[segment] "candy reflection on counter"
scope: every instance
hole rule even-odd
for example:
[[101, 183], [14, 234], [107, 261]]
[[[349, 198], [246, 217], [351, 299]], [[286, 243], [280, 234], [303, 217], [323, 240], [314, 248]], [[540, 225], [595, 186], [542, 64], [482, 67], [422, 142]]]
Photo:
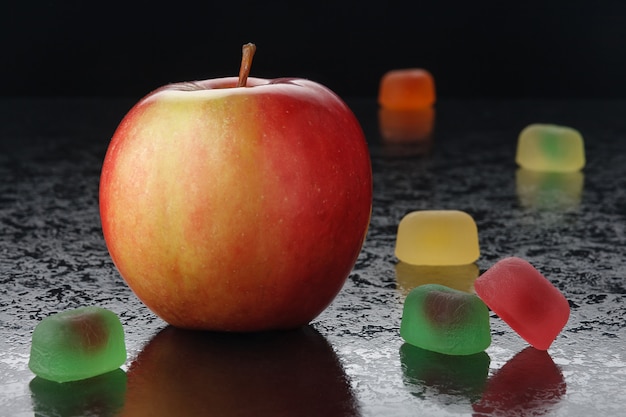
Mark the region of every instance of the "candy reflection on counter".
[[122, 417], [150, 416], [157, 417], [216, 415], [221, 417], [238, 416], [360, 416], [359, 407], [342, 366], [332, 347], [324, 337], [310, 326], [288, 331], [252, 333], [219, 333], [184, 330], [169, 326], [161, 331], [148, 343], [131, 364], [128, 373], [128, 390]]
[[517, 354], [493, 375], [488, 380], [487, 387], [480, 400], [473, 404], [476, 417], [489, 416], [532, 416], [551, 415], [561, 399], [566, 393], [566, 384], [561, 371], [547, 352], [528, 347]]
[[402, 144], [421, 143], [425, 148], [429, 148], [432, 143], [432, 134], [434, 129], [435, 119], [435, 110], [432, 106], [426, 108], [411, 110], [397, 110], [384, 108], [380, 108], [378, 114], [379, 128], [381, 136], [386, 143], [391, 144]]
[[523, 168], [519, 168], [516, 172], [516, 192], [521, 205], [526, 208], [531, 208], [543, 210], [565, 210], [578, 207], [580, 205], [584, 187], [584, 175], [582, 171], [566, 172], [543, 172], [530, 170]]
[[59, 417], [88, 416], [112, 417], [117, 415], [124, 405], [127, 383], [126, 373], [119, 368], [113, 371], [88, 379], [61, 383], [52, 381], [36, 376], [29, 384], [35, 416], [55, 416]]
[[405, 296], [414, 288], [426, 284], [440, 284], [460, 291], [464, 291], [470, 293], [474, 292], [473, 285], [480, 272], [477, 264], [437, 266], [425, 265], [413, 265], [400, 261], [395, 266], [396, 288]]
[[[400, 358], [404, 385], [412, 394], [421, 398], [435, 398], [441, 401], [447, 401], [446, 405], [460, 403], [459, 399], [464, 399], [473, 406], [473, 417], [500, 416], [535, 416], [548, 415], [556, 409], [561, 399], [565, 396], [567, 388], [562, 372], [546, 351], [542, 351], [529, 347], [519, 352], [489, 378], [490, 358], [486, 351], [466, 356], [451, 356], [430, 351], [405, 343], [400, 348]], [[435, 390], [436, 396], [431, 395], [430, 390]]]
[[403, 374], [403, 381], [408, 390], [418, 397], [433, 397], [425, 391], [431, 388], [436, 390], [437, 398], [446, 398], [450, 395], [464, 397], [470, 402], [478, 401], [482, 395], [486, 386], [490, 363], [490, 357], [485, 351], [473, 355], [457, 356], [447, 355], [419, 348], [408, 343], [404, 343], [400, 349], [400, 357]]

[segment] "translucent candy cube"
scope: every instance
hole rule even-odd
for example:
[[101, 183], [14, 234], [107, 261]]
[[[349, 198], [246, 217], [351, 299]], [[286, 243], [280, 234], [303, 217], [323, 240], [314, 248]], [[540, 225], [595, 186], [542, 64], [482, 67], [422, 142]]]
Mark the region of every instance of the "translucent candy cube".
[[108, 310], [97, 307], [85, 307], [51, 315], [42, 320], [33, 331], [30, 357], [28, 366], [38, 377], [57, 382], [66, 382], [89, 378], [112, 371], [120, 367], [126, 360], [127, 353], [125, 345], [123, 328], [116, 314]]
[[585, 155], [583, 138], [577, 130], [569, 127], [550, 124], [531, 124], [522, 130], [519, 136], [515, 161], [520, 167], [536, 171], [561, 172], [570, 172], [580, 170], [585, 166]]
[[390, 70], [382, 76], [379, 88], [378, 102], [381, 107], [396, 110], [413, 110], [431, 106], [435, 103], [435, 88], [434, 79], [431, 73], [425, 69], [417, 68], [409, 68], [405, 69], [400, 69]]
[[474, 284], [476, 294], [485, 302], [487, 306], [533, 347], [540, 350], [547, 350], [568, 321], [570, 313], [569, 303], [560, 291], [527, 261], [516, 257], [508, 257], [499, 261], [477, 278]]
[[491, 343], [489, 315], [486, 305], [475, 295], [460, 291], [438, 284], [427, 284], [415, 288], [408, 295], [405, 300], [400, 330], [400, 335], [406, 342], [423, 349], [450, 355], [470, 355], [484, 351]]
[[463, 265], [475, 262], [480, 256], [477, 226], [473, 218], [467, 213], [456, 210], [425, 210], [412, 212], [403, 217], [399, 224], [398, 229], [395, 250], [395, 254], [398, 259], [409, 264], [418, 265]]

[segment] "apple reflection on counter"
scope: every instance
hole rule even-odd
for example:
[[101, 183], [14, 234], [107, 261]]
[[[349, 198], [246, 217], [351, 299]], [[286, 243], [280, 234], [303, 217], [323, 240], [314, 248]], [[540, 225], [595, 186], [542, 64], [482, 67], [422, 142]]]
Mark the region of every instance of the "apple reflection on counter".
[[566, 392], [566, 385], [561, 371], [552, 360], [548, 352], [529, 347], [518, 353], [501, 368], [488, 378], [490, 358], [486, 352], [465, 356], [451, 356], [425, 350], [406, 343], [399, 349], [405, 387], [414, 395], [424, 399], [434, 398], [447, 404], [465, 402], [471, 405], [475, 417], [498, 415], [530, 415], [535, 416], [546, 415], [553, 411]]
[[424, 155], [429, 154], [432, 148], [434, 124], [435, 124], [435, 110], [432, 106], [420, 109], [412, 110], [396, 110], [385, 108], [380, 108], [378, 114], [379, 130], [383, 143], [386, 156], [397, 156], [406, 157]]
[[577, 208], [580, 204], [584, 186], [584, 175], [581, 171], [569, 172], [546, 172], [534, 171], [523, 168], [519, 168], [516, 172], [516, 190], [519, 201], [523, 207], [541, 210], [556, 210], [560, 211], [564, 210]]
[[214, 415], [223, 417], [234, 416], [360, 416], [359, 408], [348, 379], [332, 347], [323, 336], [309, 326], [290, 331], [254, 333], [218, 333], [183, 330], [170, 326], [158, 333], [145, 347], [131, 364], [128, 371], [128, 384], [125, 405], [120, 415], [124, 417], [148, 416], [157, 417]]

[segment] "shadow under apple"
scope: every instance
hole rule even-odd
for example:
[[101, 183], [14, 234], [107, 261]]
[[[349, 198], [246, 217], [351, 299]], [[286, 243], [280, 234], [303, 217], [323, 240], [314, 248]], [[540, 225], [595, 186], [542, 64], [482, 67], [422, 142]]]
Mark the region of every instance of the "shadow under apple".
[[309, 326], [290, 331], [254, 333], [220, 333], [185, 330], [169, 326], [157, 334], [145, 347], [128, 369], [128, 388], [124, 409], [121, 415], [125, 417], [146, 416], [157, 417], [214, 415], [223, 417], [236, 416], [359, 416], [360, 412], [348, 379], [332, 347], [323, 336]]

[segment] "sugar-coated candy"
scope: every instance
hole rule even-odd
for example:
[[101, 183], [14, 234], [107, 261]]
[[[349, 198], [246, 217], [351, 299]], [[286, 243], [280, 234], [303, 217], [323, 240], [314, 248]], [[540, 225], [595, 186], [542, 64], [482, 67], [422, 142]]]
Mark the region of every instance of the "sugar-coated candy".
[[398, 259], [409, 264], [420, 265], [461, 265], [473, 263], [479, 258], [480, 253], [477, 227], [473, 218], [467, 213], [456, 210], [423, 210], [409, 213], [403, 217], [399, 223], [395, 249], [395, 254]]
[[580, 170], [585, 166], [585, 155], [583, 138], [577, 130], [570, 127], [548, 124], [535, 123], [528, 126], [522, 130], [518, 138], [516, 157], [516, 163], [523, 168], [538, 171], [561, 172], [570, 172]]
[[460, 291], [438, 284], [427, 284], [415, 288], [407, 296], [404, 303], [400, 329], [400, 335], [406, 342], [423, 349], [450, 355], [470, 355], [484, 351], [491, 343], [489, 316], [487, 307], [476, 295]]
[[526, 260], [516, 257], [508, 257], [499, 261], [477, 278], [474, 284], [476, 293], [486, 304], [495, 313], [532, 346], [540, 350], [547, 350], [566, 324], [570, 314], [569, 302], [557, 288]]
[[43, 319], [34, 329], [28, 367], [39, 377], [57, 382], [66, 382], [89, 378], [112, 371], [120, 367], [126, 360], [127, 354], [125, 344], [123, 327], [116, 314], [106, 309], [98, 307], [84, 307], [76, 309], [57, 313]]
[[433, 75], [428, 71], [421, 68], [408, 68], [406, 69], [396, 69], [388, 71], [382, 76], [379, 87], [378, 102], [381, 107], [397, 110], [413, 110], [431, 106], [435, 103], [435, 85]]

